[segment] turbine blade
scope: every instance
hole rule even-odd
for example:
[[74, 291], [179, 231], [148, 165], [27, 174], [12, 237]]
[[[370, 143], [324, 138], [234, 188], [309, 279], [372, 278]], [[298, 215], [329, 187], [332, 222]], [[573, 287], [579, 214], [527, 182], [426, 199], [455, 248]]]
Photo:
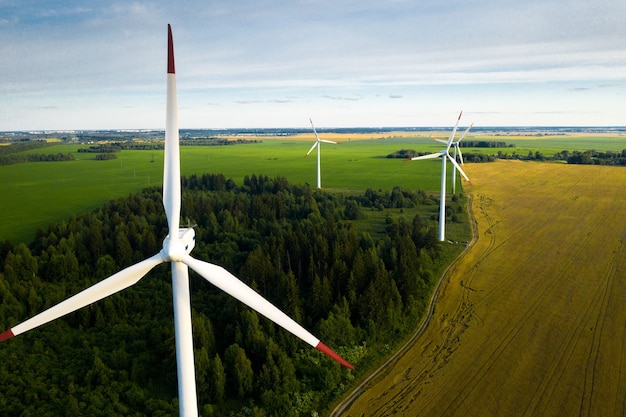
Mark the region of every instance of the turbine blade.
[[472, 127], [473, 125], [473, 121], [467, 128], [464, 132], [456, 142], [457, 145], [466, 135]]
[[316, 141], [307, 153], [306, 152], [305, 158], [311, 153], [316, 146], [318, 146], [319, 142], [320, 141]]
[[127, 268], [107, 278], [71, 297], [0, 334], [0, 341], [2, 341], [25, 332], [63, 316], [129, 287], [136, 283], [148, 273], [152, 269], [159, 264], [164, 262], [160, 253]]
[[173, 42], [171, 27], [168, 23], [168, 52], [167, 85], [166, 120], [165, 143], [164, 173], [163, 186], [163, 203], [168, 222], [169, 233], [172, 235], [178, 233], [181, 207], [180, 153], [179, 152], [179, 134], [177, 104], [175, 68]]
[[471, 184], [471, 182], [468, 177], [462, 169], [460, 165], [448, 154], [447, 156], [454, 166], [469, 183]]
[[447, 145], [447, 140], [435, 138], [433, 138], [433, 140]]
[[334, 352], [304, 328], [248, 286], [222, 267], [198, 260], [188, 255], [184, 257], [183, 262], [211, 283], [225, 292], [247, 305], [304, 341], [327, 355], [347, 368], [354, 369], [354, 367]]
[[333, 144], [337, 144], [338, 143], [333, 141], [327, 140], [320, 140], [322, 139], [318, 140], [321, 142]]
[[458, 155], [460, 159], [461, 165], [464, 165], [464, 162], [461, 150], [461, 148], [457, 146], [458, 151]]
[[442, 153], [434, 153], [432, 154], [424, 155], [411, 158], [409, 159], [411, 160], [415, 160], [434, 159], [442, 156]]
[[314, 125], [311, 118], [310, 117], [310, 122], [314, 132], [316, 138], [316, 142], [317, 141], [319, 142], [320, 140], [317, 133]]
[[461, 111], [458, 117], [452, 132], [447, 142], [447, 149], [445, 150], [449, 150], [450, 147], [456, 133], [458, 126], [462, 113], [462, 111]]

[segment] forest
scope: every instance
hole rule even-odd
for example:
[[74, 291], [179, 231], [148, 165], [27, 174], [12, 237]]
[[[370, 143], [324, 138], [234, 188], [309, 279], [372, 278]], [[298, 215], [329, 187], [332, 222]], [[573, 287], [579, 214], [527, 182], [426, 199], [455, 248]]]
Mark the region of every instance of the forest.
[[626, 166], [626, 148], [620, 152], [605, 151], [605, 152], [592, 150], [584, 151], [574, 151], [570, 153], [566, 151], [561, 152], [562, 159], [566, 160], [568, 164], [580, 164], [603, 165], [617, 165]]
[[74, 154], [70, 153], [58, 153], [54, 154], [22, 154], [0, 155], [0, 166], [10, 165], [14, 164], [30, 162], [47, 162], [70, 161], [75, 160]]
[[75, 160], [74, 155], [70, 153], [63, 153], [49, 154], [45, 153], [39, 154], [28, 154], [22, 152], [36, 149], [49, 147], [55, 145], [55, 143], [48, 143], [44, 141], [25, 141], [21, 142], [17, 142], [4, 146], [0, 146], [0, 166], [4, 166], [21, 163], [32, 162], [53, 162]]
[[[306, 416], [322, 414], [348, 386], [414, 329], [425, 306], [442, 264], [449, 261], [437, 236], [437, 219], [415, 214], [386, 217], [378, 233], [357, 231], [357, 220], [393, 208], [395, 212], [414, 213], [413, 207], [438, 205], [437, 199], [421, 191], [367, 189], [366, 193], [346, 195], [315, 190], [306, 185], [291, 185], [285, 178], [250, 175], [239, 186], [219, 173], [183, 178], [182, 225], [193, 225], [196, 231], [195, 257], [225, 267], [303, 325], [358, 368], [355, 372], [345, 369], [191, 272], [194, 343], [200, 413], [204, 416]], [[135, 286], [31, 331], [0, 344], [0, 408], [5, 416], [177, 416], [178, 412], [174, 334], [169, 264], [155, 268]], [[7, 329], [126, 267], [157, 253], [168, 230], [159, 187], [109, 202], [94, 211], [39, 230], [31, 244], [0, 243], [0, 330]], [[451, 223], [464, 211], [464, 198], [455, 198], [447, 207]]]

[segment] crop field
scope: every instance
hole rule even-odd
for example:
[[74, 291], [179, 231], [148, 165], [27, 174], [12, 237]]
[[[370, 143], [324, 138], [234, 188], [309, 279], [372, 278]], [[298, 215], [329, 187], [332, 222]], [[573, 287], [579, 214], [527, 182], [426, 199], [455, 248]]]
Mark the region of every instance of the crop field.
[[581, 166], [512, 161], [466, 165], [475, 186], [471, 190], [478, 240], [450, 270], [442, 286], [433, 317], [425, 331], [409, 351], [372, 382], [342, 416], [622, 416], [626, 414], [626, 225], [626, 199], [620, 188], [626, 181], [626, 169], [619, 167]]
[[[163, 151], [121, 151], [115, 160], [95, 161], [93, 154], [75, 153], [77, 161], [26, 163], [0, 167], [0, 211], [4, 217], [0, 225], [0, 240], [30, 241], [37, 228], [46, 228], [50, 222], [59, 222], [71, 215], [83, 213], [98, 207], [108, 200], [124, 196], [150, 186], [162, 186]], [[381, 134], [341, 134], [321, 132], [320, 138], [337, 141], [340, 145], [322, 144], [322, 186], [328, 190], [362, 191], [368, 188], [379, 189], [390, 189], [396, 186], [433, 192], [439, 191], [440, 161], [433, 160], [408, 163], [384, 157], [403, 148], [429, 153], [441, 150], [441, 144], [430, 140], [429, 132], [392, 132]], [[304, 156], [313, 143], [314, 137], [312, 133], [285, 137], [247, 136], [241, 138], [262, 140], [260, 143], [228, 146], [185, 146], [181, 148], [181, 167], [183, 175], [210, 173], [220, 173], [240, 184], [246, 175], [284, 176], [292, 183], [307, 183], [315, 187], [317, 158], [314, 150], [305, 160]], [[470, 132], [468, 139], [500, 140], [517, 145], [504, 150], [524, 155], [538, 150], [547, 155], [566, 149], [623, 150], [626, 146], [626, 137], [618, 135], [526, 136], [496, 136], [474, 135]], [[76, 152], [81, 145], [61, 145], [29, 152], [36, 153]], [[488, 149], [467, 148], [462, 152], [497, 152], [496, 148]], [[449, 131], [433, 132], [433, 137], [447, 138]]]
[[[25, 163], [0, 167], [0, 212], [4, 214], [0, 227], [0, 240], [29, 241], [38, 227], [46, 227], [51, 222], [59, 222], [71, 215], [83, 213], [98, 207], [108, 200], [124, 196], [150, 186], [162, 186], [163, 151], [127, 151], [118, 152], [116, 160], [96, 161], [91, 153], [75, 153], [76, 161]], [[436, 192], [439, 188], [440, 165], [435, 161], [407, 163], [397, 159], [389, 159], [384, 156], [403, 148], [436, 150], [438, 146], [427, 138], [412, 137], [374, 140], [355, 140], [345, 139], [338, 145], [322, 144], [322, 184], [325, 189], [357, 190], [376, 189], [391, 189], [395, 186]], [[261, 143], [227, 146], [181, 146], [181, 175], [220, 173], [242, 185], [245, 175], [283, 176], [293, 183], [308, 183], [316, 187], [317, 158], [314, 150], [305, 160], [304, 156], [313, 143], [312, 136], [301, 139], [265, 140]], [[77, 152], [79, 145], [61, 145], [31, 152], [59, 153]]]

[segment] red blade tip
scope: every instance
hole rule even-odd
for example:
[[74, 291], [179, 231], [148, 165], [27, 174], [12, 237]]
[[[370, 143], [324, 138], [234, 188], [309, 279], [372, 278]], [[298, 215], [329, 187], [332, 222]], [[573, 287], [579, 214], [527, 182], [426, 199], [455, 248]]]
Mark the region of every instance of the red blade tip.
[[168, 74], [175, 74], [174, 52], [173, 45], [173, 40], [171, 28], [170, 24], [168, 24]]
[[353, 370], [354, 366], [349, 363], [341, 357], [331, 349], [320, 341], [316, 347], [316, 349], [317, 349], [336, 361], [345, 367]]
[[14, 337], [14, 335], [11, 329], [8, 330], [0, 334], [0, 342], [8, 339]]

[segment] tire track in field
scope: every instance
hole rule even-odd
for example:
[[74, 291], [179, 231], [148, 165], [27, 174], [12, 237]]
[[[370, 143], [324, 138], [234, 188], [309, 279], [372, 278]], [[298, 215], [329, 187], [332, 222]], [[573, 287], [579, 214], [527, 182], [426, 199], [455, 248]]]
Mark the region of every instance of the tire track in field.
[[[578, 412], [579, 416], [592, 415], [592, 401], [594, 393], [595, 378], [597, 374], [596, 368], [605, 331], [605, 321], [611, 302], [612, 295], [618, 290], [614, 289], [619, 257], [615, 255], [618, 251], [615, 251], [592, 297], [589, 298], [584, 310], [579, 316], [579, 323], [568, 342], [568, 355], [559, 356], [559, 365], [555, 366], [560, 372], [552, 373], [549, 379], [544, 380], [541, 396], [541, 400], [549, 401], [562, 378], [567, 366], [571, 366], [571, 358], [583, 334], [588, 327], [589, 317], [595, 317], [592, 339], [588, 350], [582, 394]], [[540, 414], [541, 410], [537, 410], [540, 404], [536, 403], [534, 408], [525, 414], [530, 416]], [[619, 363], [620, 375], [622, 367], [622, 358]], [[576, 336], [574, 344], [570, 342]], [[597, 309], [597, 314], [592, 312]]]
[[[495, 221], [490, 214], [491, 200], [480, 196], [478, 205], [482, 216], [488, 226], [483, 235], [489, 237], [488, 245], [470, 271], [464, 275], [463, 285], [464, 290], [457, 308], [440, 333], [444, 335], [442, 343], [436, 346], [428, 353], [426, 348], [423, 355], [432, 359], [418, 371], [418, 377], [411, 377], [410, 370], [405, 371], [401, 379], [397, 377], [394, 381], [394, 385], [384, 392], [378, 400], [389, 393], [392, 387], [399, 383], [403, 384], [402, 388], [394, 395], [386, 400], [379, 408], [373, 411], [372, 415], [387, 415], [394, 409], [397, 404], [403, 404], [405, 409], [410, 407], [421, 392], [419, 385], [428, 383], [428, 379], [432, 378], [437, 371], [442, 368], [456, 350], [460, 341], [460, 336], [468, 327], [470, 320], [475, 319], [480, 323], [481, 319], [476, 315], [472, 298], [473, 294], [476, 290], [472, 288], [473, 281], [482, 262], [500, 248], [504, 248], [509, 240], [516, 238], [515, 233], [510, 233], [502, 240], [497, 226], [504, 220]], [[543, 250], [551, 243], [547, 242], [543, 245], [535, 247], [533, 258], [540, 256]], [[518, 270], [524, 266], [522, 264], [503, 281], [514, 279], [518, 274]], [[415, 393], [409, 398], [408, 393]], [[542, 292], [546, 298], [546, 291]], [[489, 291], [496, 294], [498, 291]]]
[[617, 293], [615, 279], [620, 256], [617, 254], [623, 252], [623, 239], [619, 251], [614, 251], [611, 261], [603, 275], [606, 282], [602, 296], [602, 301], [600, 310], [596, 318], [595, 324], [593, 332], [592, 344], [588, 354], [587, 365], [585, 372], [585, 381], [583, 394], [580, 407], [580, 416], [587, 416], [591, 415], [593, 405], [596, 375], [597, 375], [597, 369], [603, 337], [606, 333], [605, 328], [607, 315], [613, 295]]
[[[502, 337], [491, 353], [483, 362], [478, 371], [472, 379], [472, 387], [459, 391], [453, 399], [449, 401], [447, 407], [440, 415], [452, 415], [459, 405], [463, 403], [481, 383], [487, 374], [491, 365], [495, 362], [497, 357], [501, 355], [525, 326], [529, 318], [533, 316], [549, 297], [553, 296], [553, 290], [559, 286], [560, 280], [553, 278], [540, 287], [540, 292], [534, 294], [533, 301], [526, 310], [513, 325], [508, 333]], [[543, 250], [554, 243], [546, 240], [546, 244], [535, 248], [534, 254], [523, 263], [518, 266], [503, 279], [499, 281], [499, 285], [490, 289], [490, 294], [502, 294], [501, 288], [510, 280], [519, 277], [519, 272], [532, 262], [537, 258], [543, 256]], [[576, 250], [569, 259], [568, 263], [561, 271], [560, 277], [569, 276], [576, 266], [574, 260], [585, 248], [588, 242], [593, 235], [598, 226], [597, 224], [593, 231], [586, 234], [584, 240], [578, 242]], [[449, 392], [448, 387], [444, 386], [440, 392]], [[480, 303], [482, 303], [489, 299], [489, 296]], [[510, 238], [515, 235], [510, 233]], [[565, 269], [568, 273], [564, 273]]]
[[[427, 312], [422, 321], [409, 341], [390, 358], [367, 378], [343, 400], [336, 406], [330, 414], [331, 417], [340, 417], [344, 412], [349, 411], [350, 406], [366, 391], [379, 380], [387, 375], [400, 358], [406, 354], [414, 345], [426, 329], [435, 311], [435, 304], [443, 285], [450, 270], [454, 268], [462, 257], [471, 249], [478, 239], [478, 228], [477, 223], [473, 214], [473, 195], [468, 195], [468, 212], [472, 227], [472, 238], [467, 247], [453, 262], [443, 273], [439, 281], [432, 294]], [[394, 379], [394, 386], [400, 379], [397, 375]], [[403, 374], [406, 375], [411, 371], [411, 367]], [[385, 395], [385, 391], [381, 396]]]
[[[528, 416], [541, 415], [546, 411], [540, 408], [542, 402], [550, 401], [555, 391], [563, 379], [565, 371], [577, 363], [572, 359], [577, 349], [581, 348], [582, 340], [587, 330], [590, 317], [595, 317], [595, 323], [592, 327], [592, 342], [589, 349], [585, 374], [585, 382], [578, 414], [582, 416], [591, 412], [591, 404], [585, 405], [585, 395], [592, 397], [599, 354], [603, 336], [605, 332], [605, 319], [610, 306], [610, 299], [617, 289], [614, 290], [619, 257], [616, 250], [597, 283], [594, 291], [586, 301], [584, 308], [578, 310], [576, 324], [568, 334], [566, 339], [559, 346], [558, 350], [554, 356], [555, 360], [551, 361], [546, 373], [537, 388], [523, 415]], [[595, 233], [602, 221], [596, 221]], [[569, 274], [561, 274], [566, 280]]]
[[[387, 415], [390, 409], [393, 409], [396, 404], [407, 402], [406, 395], [411, 392], [417, 391], [417, 395], [412, 395], [412, 401], [421, 393], [421, 389], [415, 388], [422, 384], [428, 384], [428, 379], [432, 378], [437, 370], [444, 366], [450, 356], [457, 348], [453, 345], [458, 344], [460, 336], [467, 326], [467, 322], [471, 319], [473, 312], [472, 304], [468, 294], [471, 286], [472, 276], [468, 281], [469, 286], [465, 290], [460, 304], [452, 318], [441, 332], [445, 334], [444, 343], [436, 346], [431, 350], [431, 344], [426, 345], [422, 351], [423, 356], [432, 358], [430, 362], [418, 370], [408, 369], [393, 380], [393, 385], [376, 398], [379, 402], [383, 397], [389, 394], [391, 390], [399, 384], [403, 384], [400, 390], [391, 397], [385, 400], [376, 410], [372, 410], [371, 415]], [[486, 200], [483, 196], [479, 196], [479, 207], [482, 215], [486, 220], [489, 226], [485, 234], [490, 236], [488, 248], [478, 262], [485, 258], [492, 252], [496, 242], [496, 235], [493, 229], [496, 225], [489, 215], [486, 209], [490, 204], [490, 200]], [[470, 212], [470, 218], [472, 218], [474, 241], [479, 230], [474, 215]], [[468, 203], [468, 208], [472, 208], [472, 199]], [[417, 372], [417, 377], [411, 375]]]
[[[624, 363], [626, 356], [626, 338], [622, 336], [622, 343], [621, 350], [622, 354], [619, 361], [618, 370], [618, 375], [623, 376], [618, 379], [614, 404], [613, 409], [616, 415], [621, 410], [621, 415], [626, 415], [626, 378], [622, 377], [626, 374], [626, 363]], [[619, 254], [616, 258], [621, 259], [626, 259], [626, 227], [622, 234], [620, 241], [621, 246]], [[619, 280], [620, 276], [623, 280], [626, 275], [626, 263], [623, 262], [618, 265], [615, 275]], [[623, 300], [616, 300], [616, 304], [623, 305]], [[623, 295], [622, 298], [626, 298]]]
[[[579, 314], [577, 324], [569, 334], [566, 340], [560, 344], [556, 355], [554, 355], [556, 360], [551, 362], [548, 371], [537, 388], [523, 415], [530, 416], [541, 415], [543, 410], [539, 409], [542, 401], [549, 400], [562, 379], [563, 374], [572, 361], [577, 345], [582, 337], [587, 328], [588, 318], [597, 304], [598, 295], [604, 287], [603, 299], [606, 300], [606, 294], [609, 288], [608, 281], [605, 285], [601, 282], [596, 289], [594, 295], [590, 298], [583, 311]], [[600, 313], [596, 316], [598, 321], [606, 312], [605, 300], [600, 305], [605, 306]]]
[[[495, 251], [504, 245], [509, 240], [514, 238], [510, 235], [500, 241], [501, 236], [497, 231], [497, 227], [502, 221], [494, 221], [490, 214], [491, 199], [480, 196], [478, 205], [482, 216], [485, 220], [488, 226], [483, 235], [489, 237], [487, 248], [476, 262], [470, 273], [466, 275], [462, 285], [464, 289], [459, 304], [451, 318], [443, 317], [447, 322], [439, 333], [443, 335], [442, 343], [432, 348], [430, 344], [425, 347], [422, 355], [431, 359], [418, 370], [410, 368], [394, 379], [393, 384], [375, 399], [379, 402], [400, 383], [402, 387], [392, 396], [384, 400], [376, 410], [370, 410], [372, 415], [388, 415], [398, 411], [394, 410], [398, 404], [403, 404], [405, 409], [409, 407], [421, 393], [419, 386], [428, 384], [429, 379], [448, 362], [449, 358], [457, 349], [462, 333], [469, 327], [469, 322], [473, 319], [477, 321], [479, 326], [481, 320], [474, 311], [474, 302], [471, 297], [476, 290], [471, 287], [479, 265]], [[536, 254], [541, 253], [543, 246], [537, 248]]]

